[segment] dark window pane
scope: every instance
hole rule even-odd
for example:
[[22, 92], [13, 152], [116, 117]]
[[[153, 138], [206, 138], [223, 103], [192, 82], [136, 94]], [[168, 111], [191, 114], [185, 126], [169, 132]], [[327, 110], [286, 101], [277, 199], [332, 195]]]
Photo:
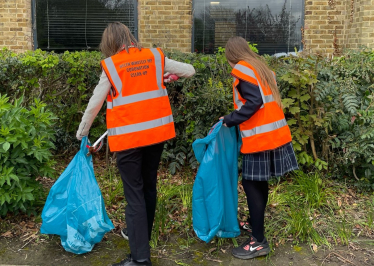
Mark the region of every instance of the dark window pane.
[[93, 49], [98, 49], [102, 34], [108, 23], [116, 21], [120, 21], [129, 27], [134, 34], [135, 28], [134, 5], [134, 0], [36, 0], [37, 36], [38, 48], [49, 50], [70, 50]]
[[303, 0], [224, 0], [218, 1], [194, 0], [194, 48], [196, 52], [208, 53], [212, 53], [216, 51], [218, 47], [224, 47], [228, 39], [233, 36], [241, 36], [252, 43], [256, 43], [260, 54], [272, 54], [284, 52], [292, 52], [296, 49], [301, 50], [301, 28], [303, 24]]

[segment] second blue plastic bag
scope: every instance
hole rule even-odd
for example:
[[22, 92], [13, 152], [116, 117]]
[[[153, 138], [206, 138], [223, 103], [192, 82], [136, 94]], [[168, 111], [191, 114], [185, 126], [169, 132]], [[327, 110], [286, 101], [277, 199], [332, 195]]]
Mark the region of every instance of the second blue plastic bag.
[[80, 254], [90, 252], [96, 243], [101, 241], [105, 233], [114, 228], [106, 212], [103, 198], [95, 177], [93, 167], [92, 156], [86, 156], [88, 149], [86, 146], [88, 143], [87, 137], [83, 137], [80, 150], [50, 190], [47, 200], [42, 213], [42, 220], [41, 233], [46, 234], [53, 234], [60, 235], [61, 239], [61, 243], [65, 250], [76, 254]]
[[228, 128], [222, 125], [222, 120], [211, 129], [207, 137], [197, 140], [193, 144], [193, 149], [196, 157], [200, 165], [193, 187], [193, 199], [192, 203], [193, 223], [193, 227], [195, 232], [200, 239], [208, 243], [212, 240], [214, 236], [225, 238], [233, 238], [240, 234], [237, 217], [238, 199], [237, 184], [238, 186], [238, 158], [240, 145], [235, 127]]

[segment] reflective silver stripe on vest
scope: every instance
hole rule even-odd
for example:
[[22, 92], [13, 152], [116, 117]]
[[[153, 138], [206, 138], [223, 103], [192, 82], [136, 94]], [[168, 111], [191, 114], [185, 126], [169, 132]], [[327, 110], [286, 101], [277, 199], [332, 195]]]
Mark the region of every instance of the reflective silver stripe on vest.
[[274, 100], [273, 95], [268, 95], [264, 96], [265, 100], [264, 103], [267, 103], [275, 101]]
[[235, 109], [239, 111], [243, 105], [244, 104], [240, 101], [239, 96], [239, 94], [237, 89], [235, 85], [235, 83], [237, 79], [237, 78], [234, 77], [233, 85], [234, 89], [234, 100], [237, 106], [237, 109]]
[[255, 79], [257, 82], [260, 89], [261, 97], [262, 95], [263, 105], [260, 107], [263, 108], [265, 103], [267, 103], [267, 102], [264, 95], [263, 90], [260, 83], [257, 78], [253, 70], [249, 68], [239, 64], [236, 64], [234, 69], [235, 69], [241, 72], [245, 75], [249, 76]]
[[163, 89], [162, 84], [163, 77], [162, 66], [162, 61], [160, 52], [155, 48], [150, 49], [150, 50], [153, 54], [155, 59], [156, 73], [157, 80], [157, 84], [160, 90], [162, 90]]
[[130, 125], [119, 127], [108, 129], [108, 132], [109, 136], [114, 136], [124, 134], [132, 133], [146, 130], [162, 126], [173, 122], [173, 117], [172, 115], [161, 118], [149, 121]]
[[[235, 86], [234, 91], [234, 99], [237, 106], [236, 110], [238, 110], [239, 111], [244, 104], [243, 104], [241, 100], [240, 100], [238, 95], [239, 95], [237, 88]], [[273, 95], [268, 95], [264, 96], [265, 101], [263, 102], [265, 103], [269, 103], [274, 101]], [[261, 106], [264, 107], [264, 105]], [[235, 80], [234, 81], [235, 83]]]
[[116, 88], [119, 93], [120, 94], [121, 94], [122, 88], [122, 82], [119, 76], [113, 61], [111, 57], [108, 58], [104, 60], [104, 61], [106, 65], [109, 72], [109, 74], [114, 84], [113, 84]]
[[239, 64], [236, 64], [234, 69], [235, 69], [241, 72], [246, 75], [251, 77], [257, 81], [256, 75], [255, 74], [253, 70], [249, 68]]
[[150, 49], [150, 50], [154, 56], [154, 62], [156, 70], [156, 75], [158, 90], [156, 91], [150, 91], [136, 94], [128, 96], [122, 96], [122, 93], [117, 86], [117, 81], [120, 86], [122, 90], [122, 82], [116, 70], [111, 58], [106, 59], [105, 61], [113, 81], [119, 92], [119, 96], [113, 100], [111, 105], [107, 104], [107, 109], [111, 109], [115, 106], [119, 106], [156, 98], [163, 97], [168, 95], [167, 90], [162, 87], [163, 75], [162, 61], [161, 54], [156, 48]]
[[113, 100], [114, 106], [119, 106], [133, 103], [146, 100], [152, 99], [160, 97], [167, 96], [168, 94], [166, 89], [164, 89], [160, 90], [152, 91], [136, 94], [124, 97], [119, 97]]
[[258, 134], [270, 132], [276, 130], [285, 126], [287, 126], [287, 123], [285, 119], [284, 119], [271, 123], [257, 127], [254, 128], [250, 130], [245, 130], [241, 131], [241, 134], [242, 138], [250, 137], [255, 135]]

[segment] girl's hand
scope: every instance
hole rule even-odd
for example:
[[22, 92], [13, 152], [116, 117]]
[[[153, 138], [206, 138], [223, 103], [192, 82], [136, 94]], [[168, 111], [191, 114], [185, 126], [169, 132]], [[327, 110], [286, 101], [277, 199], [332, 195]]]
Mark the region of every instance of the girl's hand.
[[[223, 116], [219, 118], [219, 120], [223, 120], [225, 118]], [[226, 127], [227, 127], [226, 123], [222, 124]]]
[[165, 83], [169, 83], [175, 81], [176, 81], [180, 78], [178, 76], [174, 74], [171, 74], [168, 72], [164, 74], [164, 81]]

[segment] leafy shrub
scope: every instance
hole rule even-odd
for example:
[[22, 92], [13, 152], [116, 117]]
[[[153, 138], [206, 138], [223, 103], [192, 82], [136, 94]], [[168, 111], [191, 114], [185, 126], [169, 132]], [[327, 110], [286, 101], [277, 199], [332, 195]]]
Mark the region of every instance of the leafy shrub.
[[322, 144], [325, 151], [323, 155], [328, 163], [332, 174], [337, 177], [353, 176], [359, 181], [361, 186], [374, 189], [374, 71], [373, 67], [374, 61], [374, 52], [364, 50], [360, 52], [349, 51], [344, 56], [332, 60], [319, 74], [319, 82], [316, 87], [316, 99], [320, 102], [324, 115], [328, 121], [328, 125], [321, 136], [325, 140]]
[[[12, 95], [16, 98], [23, 96], [23, 105], [27, 106], [33, 102], [34, 98], [40, 99], [53, 109], [54, 114], [60, 119], [55, 123], [56, 131], [60, 134], [55, 143], [58, 149], [77, 148], [80, 146], [75, 138], [75, 133], [92, 92], [96, 85], [101, 71], [100, 66], [100, 60], [103, 58], [99, 52], [67, 52], [60, 54], [38, 50], [32, 51], [28, 51], [22, 54], [13, 53], [6, 49], [0, 50], [0, 63], [1, 67], [0, 76], [0, 94]], [[91, 132], [94, 137], [98, 137], [106, 128], [104, 116], [98, 116]]]
[[36, 201], [42, 193], [41, 184], [34, 179], [40, 176], [50, 176], [53, 172], [52, 166], [54, 162], [50, 160], [51, 156], [51, 149], [55, 147], [52, 142], [54, 137], [54, 133], [51, 126], [54, 118], [53, 114], [49, 111], [45, 110], [46, 104], [41, 103], [39, 100], [35, 100], [34, 104], [27, 109], [21, 106], [22, 98], [15, 100], [13, 104], [9, 104], [9, 99], [4, 95], [0, 95], [0, 119], [1, 123], [0, 138], [0, 215], [5, 215], [8, 211], [12, 212], [16, 212], [20, 210], [26, 212], [32, 212]]
[[374, 125], [373, 121], [374, 105], [374, 71], [372, 67], [374, 60], [374, 52], [364, 50], [362, 51], [347, 51], [344, 56], [332, 60], [312, 55], [295, 57], [289, 57], [278, 60], [271, 58], [267, 58], [269, 62], [276, 70], [286, 112], [293, 137], [293, 143], [296, 150], [299, 163], [306, 166], [312, 165], [320, 169], [327, 169], [333, 177], [355, 177], [360, 182], [360, 186], [374, 189]]
[[166, 150], [163, 157], [165, 161], [170, 163], [169, 168], [173, 174], [178, 169], [180, 170], [183, 165], [188, 164], [193, 168], [197, 168], [197, 162], [194, 156], [192, 148], [192, 144], [195, 139], [203, 138], [211, 126], [218, 122], [220, 116], [227, 114], [233, 109], [231, 84], [232, 80], [229, 67], [223, 54], [215, 56], [200, 54], [193, 54], [173, 53], [168, 56], [174, 60], [187, 62], [193, 65], [196, 71], [196, 75], [187, 79], [181, 79], [177, 82], [168, 85], [169, 93], [173, 110], [174, 119], [177, 133], [177, 137], [175, 140], [168, 142]]
[[[354, 177], [368, 188], [374, 188], [374, 134], [373, 119], [374, 107], [373, 68], [374, 52], [364, 51], [348, 51], [341, 57], [330, 59], [312, 55], [291, 56], [282, 58], [267, 56], [262, 57], [277, 74], [277, 80], [282, 96], [285, 114], [293, 136], [293, 143], [299, 163], [305, 170], [311, 169], [328, 170], [330, 174], [336, 177]], [[78, 143], [75, 139], [75, 133], [92, 92], [98, 81], [101, 70], [99, 62], [102, 58], [99, 52], [66, 52], [62, 54], [47, 53], [39, 50], [22, 54], [15, 54], [3, 49], [0, 53], [0, 64], [3, 70], [0, 74], [0, 83], [5, 85], [0, 88], [0, 93], [11, 95], [24, 95], [24, 104], [31, 103], [34, 97], [41, 99], [51, 107], [59, 119], [55, 125], [57, 137], [55, 143], [58, 149], [74, 149]], [[167, 143], [163, 159], [173, 173], [185, 166], [196, 168], [197, 163], [192, 150], [192, 143], [195, 139], [204, 137], [212, 125], [223, 115], [227, 114], [233, 110], [231, 69], [224, 56], [222, 47], [216, 55], [186, 54], [178, 52], [166, 52], [169, 58], [192, 64], [196, 70], [196, 75], [188, 79], [181, 79], [174, 83], [167, 85], [174, 116], [177, 134], [177, 138]], [[105, 131], [105, 105], [92, 127], [90, 134], [94, 139]], [[255, 50], [255, 46], [250, 47]]]

